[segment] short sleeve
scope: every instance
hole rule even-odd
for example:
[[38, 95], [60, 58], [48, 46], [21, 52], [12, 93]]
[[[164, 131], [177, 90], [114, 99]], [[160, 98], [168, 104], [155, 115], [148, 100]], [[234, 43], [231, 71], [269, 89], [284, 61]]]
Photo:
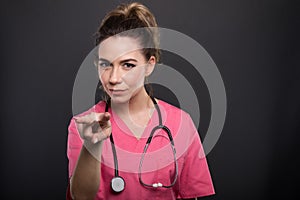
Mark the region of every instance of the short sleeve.
[[77, 162], [82, 146], [83, 142], [80, 136], [76, 126], [75, 121], [74, 119], [71, 119], [68, 129], [68, 133], [67, 150], [67, 155], [69, 163], [69, 177], [71, 177], [75, 168]]
[[193, 139], [185, 154], [184, 159], [183, 167], [179, 177], [179, 198], [190, 198], [201, 197], [211, 195], [215, 193], [212, 180], [203, 148], [201, 142], [199, 135], [190, 117], [188, 116], [188, 130], [193, 133], [188, 133], [193, 135]]

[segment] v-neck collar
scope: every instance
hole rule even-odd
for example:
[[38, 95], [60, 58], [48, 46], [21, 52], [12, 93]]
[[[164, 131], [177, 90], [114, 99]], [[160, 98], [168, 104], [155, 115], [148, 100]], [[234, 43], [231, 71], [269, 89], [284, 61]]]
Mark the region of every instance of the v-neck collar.
[[[114, 131], [112, 132], [119, 132], [126, 137], [137, 141], [143, 141], [147, 139], [150, 134], [150, 133], [154, 126], [158, 125], [159, 122], [158, 117], [158, 113], [156, 109], [154, 107], [151, 116], [148, 121], [147, 124], [143, 130], [142, 133], [140, 137], [136, 137], [132, 130], [129, 127], [124, 121], [124, 120], [120, 118], [117, 114], [112, 111], [112, 109], [109, 110], [112, 115], [112, 117], [111, 119], [113, 127], [112, 127]], [[159, 105], [159, 101], [157, 104]]]

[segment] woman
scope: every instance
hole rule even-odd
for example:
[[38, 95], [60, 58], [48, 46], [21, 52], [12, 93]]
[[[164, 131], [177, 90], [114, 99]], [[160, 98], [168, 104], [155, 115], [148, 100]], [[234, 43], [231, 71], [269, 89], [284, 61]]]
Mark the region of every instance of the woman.
[[147, 92], [144, 86], [145, 79], [153, 72], [154, 68], [160, 57], [160, 51], [158, 47], [158, 33], [155, 28], [157, 24], [153, 15], [144, 5], [137, 3], [132, 3], [125, 5], [121, 5], [106, 15], [97, 33], [98, 54], [96, 64], [100, 80], [107, 97], [106, 101], [101, 101], [88, 111], [72, 118], [69, 126], [68, 145], [69, 172], [70, 182], [66, 198], [73, 199], [189, 199], [214, 194], [214, 190], [206, 160], [197, 131], [189, 115], [181, 110], [161, 100], [155, 98]]

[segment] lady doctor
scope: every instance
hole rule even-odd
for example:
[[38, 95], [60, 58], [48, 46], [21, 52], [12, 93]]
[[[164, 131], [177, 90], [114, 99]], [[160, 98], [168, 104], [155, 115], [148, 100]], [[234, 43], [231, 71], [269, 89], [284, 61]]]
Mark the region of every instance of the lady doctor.
[[158, 47], [158, 33], [152, 27], [158, 27], [153, 15], [145, 6], [139, 3], [121, 4], [105, 16], [96, 34], [96, 42], [98, 46], [96, 63], [99, 79], [108, 98], [104, 101], [99, 102], [89, 110], [72, 118], [69, 127], [67, 156], [69, 160], [69, 173], [70, 181], [66, 199], [190, 199], [214, 194], [214, 189], [199, 135], [189, 115], [183, 111], [161, 100], [154, 98], [145, 88], [144, 84], [145, 80], [153, 71], [156, 64], [160, 58], [160, 51]]

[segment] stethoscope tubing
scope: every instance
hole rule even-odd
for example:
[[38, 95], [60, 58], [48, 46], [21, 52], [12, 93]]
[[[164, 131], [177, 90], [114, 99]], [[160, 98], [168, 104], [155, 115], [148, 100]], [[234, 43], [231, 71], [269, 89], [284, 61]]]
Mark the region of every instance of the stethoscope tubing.
[[[151, 187], [158, 188], [156, 187], [170, 188], [174, 186], [177, 180], [178, 174], [178, 165], [176, 157], [176, 151], [173, 139], [171, 132], [169, 128], [162, 124], [162, 120], [161, 113], [159, 106], [158, 106], [156, 101], [151, 95], [150, 97], [158, 113], [159, 123], [159, 125], [153, 128], [150, 134], [144, 147], [143, 152], [141, 156], [139, 167], [138, 178], [139, 176], [139, 181], [143, 186], [147, 187]], [[158, 183], [148, 184], [144, 183], [142, 179], [141, 172], [145, 155], [152, 140], [155, 132], [156, 131], [158, 130], [161, 129], [165, 132], [166, 132], [169, 138], [171, 146], [173, 152], [174, 162], [175, 171], [175, 175], [174, 179], [170, 185], [163, 185], [162, 183]], [[113, 137], [113, 135], [111, 132], [110, 139], [114, 160], [115, 174], [115, 178], [114, 176], [113, 180], [117, 178], [121, 180], [122, 188], [122, 189], [115, 190], [112, 185], [112, 189], [116, 192], [120, 192], [123, 191], [125, 187], [125, 183], [124, 179], [120, 176], [119, 177], [118, 163], [117, 154]], [[106, 102], [105, 112], [108, 112], [108, 108], [110, 103], [110, 99]]]

